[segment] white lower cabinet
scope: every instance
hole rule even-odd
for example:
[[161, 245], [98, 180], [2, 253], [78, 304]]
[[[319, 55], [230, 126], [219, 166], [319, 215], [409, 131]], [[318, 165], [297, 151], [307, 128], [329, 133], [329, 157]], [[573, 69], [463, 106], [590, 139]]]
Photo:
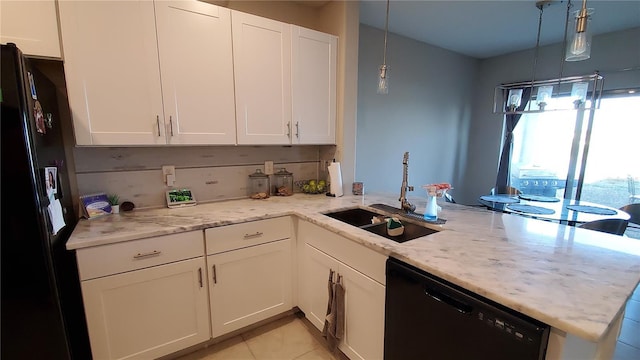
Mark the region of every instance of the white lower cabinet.
[[210, 294], [212, 332], [214, 338], [287, 311], [293, 307], [291, 221], [289, 217], [257, 221], [205, 230], [206, 237], [208, 274]]
[[322, 252], [307, 244], [304, 243], [303, 254], [300, 260], [300, 271], [299, 288], [301, 292], [299, 295], [299, 306], [304, 312], [308, 320], [316, 326], [319, 330], [323, 329], [327, 310], [328, 298], [328, 277], [330, 270], [339, 271], [340, 262]]
[[342, 263], [338, 271], [343, 278], [343, 283], [345, 290], [345, 333], [344, 338], [339, 347], [350, 359], [382, 359], [384, 351], [385, 287], [381, 284], [363, 274]]
[[[309, 321], [322, 331], [327, 310], [329, 273], [331, 269], [342, 276], [345, 293], [345, 334], [339, 345], [339, 349], [351, 359], [382, 359], [384, 342], [385, 286], [368, 275], [378, 276], [379, 271], [384, 272], [386, 257], [351, 241], [311, 224], [301, 221], [299, 227], [299, 297], [299, 306]], [[346, 264], [351, 264], [350, 258], [354, 259], [354, 263], [360, 270]]]
[[292, 309], [291, 268], [291, 239], [286, 239], [278, 241], [214, 255], [208, 256], [211, 306], [211, 317], [213, 336], [219, 336]]
[[210, 339], [206, 288], [201, 281], [205, 267], [204, 257], [178, 262], [82, 282], [82, 288], [93, 356], [96, 359], [148, 359], [168, 354]]
[[[81, 278], [81, 284], [93, 359], [150, 359], [166, 355], [210, 339], [209, 314], [202, 231], [192, 232], [81, 249], [77, 252]], [[104, 259], [104, 254], [110, 255], [108, 261]]]
[[[383, 359], [385, 296], [385, 256], [306, 221], [298, 221], [296, 245], [291, 217], [282, 217], [211, 228], [203, 231], [195, 231], [85, 248], [77, 250], [78, 265], [93, 359], [148, 359], [161, 357], [220, 336], [288, 311], [297, 303], [311, 323], [322, 331], [328, 303], [328, 280], [330, 269], [342, 276], [345, 293], [345, 333], [338, 348], [351, 359]], [[295, 299], [293, 281], [298, 281]], [[295, 275], [292, 268], [296, 262], [298, 270]]]

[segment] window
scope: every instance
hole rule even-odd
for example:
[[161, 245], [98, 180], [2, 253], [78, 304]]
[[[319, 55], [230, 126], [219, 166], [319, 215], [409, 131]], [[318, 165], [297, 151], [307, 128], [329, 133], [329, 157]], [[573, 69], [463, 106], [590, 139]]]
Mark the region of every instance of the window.
[[631, 202], [628, 176], [637, 183], [640, 176], [640, 92], [636, 91], [635, 93], [611, 94], [602, 98], [600, 108], [595, 113], [593, 128], [586, 165], [584, 182], [582, 190], [581, 199], [618, 208]]
[[[549, 196], [564, 197], [565, 186], [568, 178], [573, 182], [571, 198], [577, 198], [618, 208], [629, 203], [628, 175], [637, 182], [640, 174], [640, 88], [635, 91], [618, 91], [603, 94], [599, 109], [594, 112], [592, 131], [588, 134], [589, 111], [563, 111], [532, 113], [523, 114], [513, 132], [513, 147], [510, 166], [510, 184], [526, 193]], [[584, 172], [584, 180], [582, 184], [578, 184], [584, 150], [588, 144], [588, 149]], [[550, 101], [572, 101], [567, 97], [552, 99]], [[578, 161], [574, 169], [570, 169], [571, 159]], [[574, 134], [578, 134], [577, 142], [574, 146]]]

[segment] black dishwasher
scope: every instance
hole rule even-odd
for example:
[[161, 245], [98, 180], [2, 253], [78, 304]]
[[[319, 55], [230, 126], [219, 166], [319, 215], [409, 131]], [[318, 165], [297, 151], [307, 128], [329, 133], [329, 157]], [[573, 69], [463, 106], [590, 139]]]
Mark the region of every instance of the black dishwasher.
[[482, 359], [537, 360], [544, 359], [549, 335], [549, 326], [434, 276], [394, 258], [388, 258], [386, 272], [385, 337], [384, 350], [385, 360], [426, 359], [440, 359], [453, 360]]

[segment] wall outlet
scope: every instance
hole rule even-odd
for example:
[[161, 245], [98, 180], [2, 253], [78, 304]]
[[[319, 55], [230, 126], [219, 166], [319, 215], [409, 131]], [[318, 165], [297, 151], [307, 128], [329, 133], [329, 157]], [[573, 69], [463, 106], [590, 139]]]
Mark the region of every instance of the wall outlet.
[[175, 175], [175, 166], [162, 166], [162, 173], [164, 176], [169, 175]]
[[175, 166], [162, 166], [163, 182], [167, 184], [169, 186], [173, 186], [173, 185], [175, 181]]
[[273, 161], [265, 161], [265, 169], [264, 173], [268, 175], [270, 175], [274, 174], [274, 165]]

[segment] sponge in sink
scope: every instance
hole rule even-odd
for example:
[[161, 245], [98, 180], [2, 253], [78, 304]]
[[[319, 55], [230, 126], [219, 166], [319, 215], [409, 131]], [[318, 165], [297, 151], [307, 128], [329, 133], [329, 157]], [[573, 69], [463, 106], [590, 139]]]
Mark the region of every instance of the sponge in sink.
[[388, 219], [387, 220], [387, 234], [390, 236], [399, 236], [403, 234], [404, 232], [404, 227], [398, 218], [390, 218]]

